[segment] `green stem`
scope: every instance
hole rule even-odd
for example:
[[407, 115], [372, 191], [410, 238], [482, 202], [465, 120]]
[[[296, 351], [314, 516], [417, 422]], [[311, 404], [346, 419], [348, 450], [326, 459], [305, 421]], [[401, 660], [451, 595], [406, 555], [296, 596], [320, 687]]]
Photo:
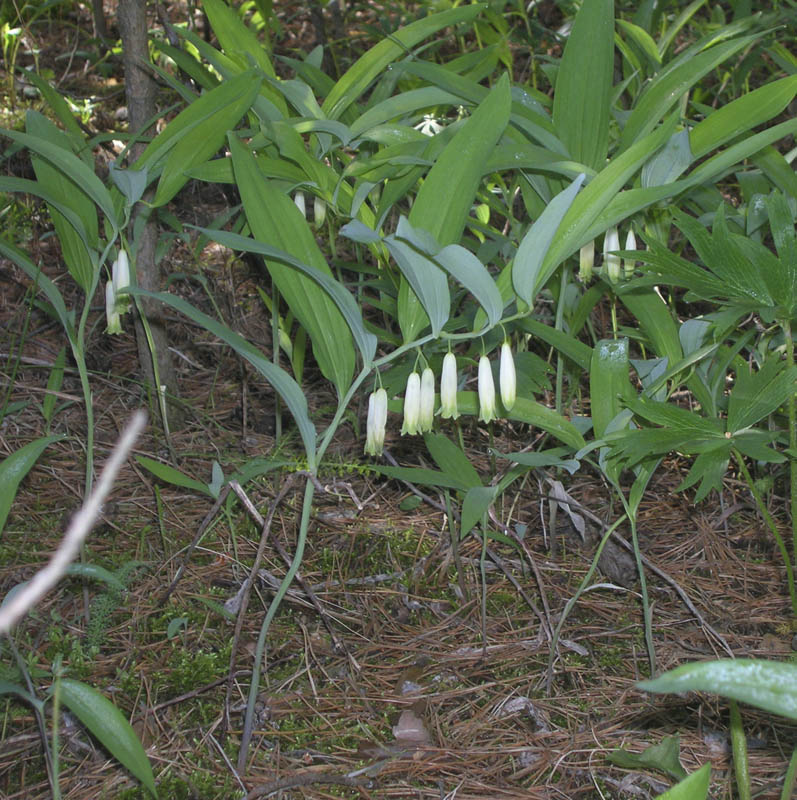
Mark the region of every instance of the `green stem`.
[[53, 695], [53, 721], [52, 744], [52, 782], [53, 800], [61, 800], [60, 783], [59, 740], [60, 693], [60, 666], [55, 670], [55, 683]]
[[[792, 526], [792, 537], [794, 565], [797, 569], [797, 456], [791, 455], [789, 459], [790, 465], [790, 502]], [[789, 448], [793, 454], [797, 451], [797, 395], [792, 394], [787, 402], [787, 408], [789, 432]], [[795, 364], [795, 351], [790, 318], [786, 319], [782, 324], [785, 340], [787, 364], [787, 369], [792, 369]]]
[[741, 454], [734, 448], [733, 453], [746, 482], [756, 502], [758, 509], [771, 531], [781, 554], [786, 569], [793, 616], [797, 618], [797, 593], [795, 592], [794, 575], [790, 558], [787, 549], [774, 521], [764, 503]]
[[737, 791], [739, 800], [752, 800], [748, 758], [746, 740], [740, 714], [736, 700], [730, 698], [730, 719], [732, 750], [737, 787]]
[[784, 779], [784, 783], [781, 794], [780, 800], [792, 800], [793, 796], [793, 791], [797, 777], [797, 745], [792, 754]]
[[[559, 301], [556, 308], [555, 327], [556, 331], [563, 331], [564, 323], [564, 309], [565, 305], [564, 300], [569, 279], [570, 268], [566, 263], [562, 269], [560, 284]], [[557, 413], [562, 414], [562, 405], [564, 360], [561, 353], [557, 350], [556, 380], [555, 399], [555, 409]]]
[[306, 482], [302, 513], [296, 549], [293, 559], [269, 607], [261, 628], [256, 647], [252, 675], [244, 721], [244, 734], [242, 738], [238, 762], [239, 770], [244, 770], [248, 754], [257, 696], [260, 688], [260, 677], [265, 651], [267, 634], [271, 623], [301, 564], [306, 543], [315, 485], [309, 476]]

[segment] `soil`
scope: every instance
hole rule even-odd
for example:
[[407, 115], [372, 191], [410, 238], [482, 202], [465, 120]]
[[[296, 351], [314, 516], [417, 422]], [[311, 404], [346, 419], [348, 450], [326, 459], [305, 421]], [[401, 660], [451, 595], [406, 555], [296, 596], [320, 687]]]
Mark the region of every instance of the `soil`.
[[[176, 313], [169, 317], [188, 425], [169, 439], [154, 421], [137, 443], [85, 548], [84, 560], [115, 572], [128, 589], [120, 595], [96, 583], [67, 578], [15, 630], [13, 640], [41, 698], [50, 685], [53, 660], [60, 656], [70, 675], [97, 687], [125, 713], [146, 747], [164, 798], [288, 797], [321, 798], [653, 798], [674, 780], [656, 769], [615, 767], [608, 757], [618, 747], [637, 754], [671, 736], [680, 736], [680, 761], [687, 773], [711, 761], [713, 798], [734, 794], [726, 701], [713, 695], [646, 695], [636, 681], [684, 662], [724, 657], [789, 658], [793, 642], [785, 575], [778, 553], [742, 484], [729, 473], [722, 491], [696, 506], [676, 489], [689, 465], [676, 457], [662, 463], [641, 505], [638, 526], [650, 595], [655, 665], [647, 657], [636, 564], [619, 541], [610, 543], [589, 588], [566, 617], [556, 649], [551, 636], [589, 567], [599, 539], [621, 510], [598, 475], [583, 470], [572, 477], [537, 471], [507, 492], [494, 510], [505, 539], [490, 541], [486, 563], [476, 535], [460, 543], [461, 572], [455, 566], [443, 497], [427, 487], [416, 506], [417, 488], [381, 476], [363, 459], [364, 401], [358, 398], [322, 468], [300, 583], [294, 582], [269, 631], [251, 744], [244, 770], [236, 768], [255, 647], [266, 610], [295, 548], [304, 484], [295, 432], [287, 414], [279, 420], [273, 393], [226, 347]], [[0, 595], [32, 576], [54, 550], [83, 495], [85, 416], [77, 373], [69, 362], [49, 427], [40, 409], [53, 363], [64, 342], [60, 328], [33, 299], [29, 281], [10, 261], [0, 259], [0, 387], [6, 412], [0, 427], [0, 458], [46, 433], [61, 434], [23, 481], [0, 541]], [[271, 353], [269, 316], [257, 293], [264, 273], [216, 247], [199, 252], [177, 241], [167, 257], [181, 295], [202, 309], [211, 309], [204, 281], [227, 322], [266, 353]], [[134, 408], [149, 407], [131, 333], [108, 338], [98, 294], [89, 344], [97, 464], [100, 468]], [[63, 798], [143, 798], [135, 781], [68, 712], [61, 721], [61, 785]], [[29, 707], [6, 696], [0, 752], [0, 797], [29, 800], [50, 797], [40, 735]], [[795, 738], [794, 727], [766, 713], [743, 707], [754, 797], [777, 798]], [[214, 459], [228, 476], [257, 457], [285, 463], [243, 484], [247, 497], [264, 518], [273, 509], [270, 531], [252, 518], [233, 494], [211, 516], [213, 498], [157, 479], [139, 457], [166, 462], [203, 483], [209, 483]], [[14, 209], [17, 239], [74, 306], [80, 295], [62, 273], [57, 244], [47, 233], [46, 215], [31, 201]], [[422, 442], [398, 436], [399, 420], [390, 415], [387, 450], [400, 465], [418, 467], [429, 460]], [[172, 211], [211, 219], [226, 199], [192, 184]], [[310, 17], [290, 7], [280, 11], [286, 51], [315, 42]], [[328, 420], [336, 399], [310, 366], [303, 382], [317, 426]], [[487, 482], [497, 475], [483, 430], [465, 424], [466, 453]], [[494, 427], [494, 449], [507, 453], [533, 444], [539, 432], [501, 422]], [[265, 554], [234, 651], [235, 609], [262, 538]], [[97, 71], [76, 58], [62, 81], [69, 91], [94, 93]], [[66, 51], [63, 30], [90, 30], [86, 18], [70, 11], [77, 28], [50, 26], [35, 30], [50, 52]], [[90, 125], [117, 118], [118, 88], [107, 82]], [[551, 494], [560, 479], [584, 536]], [[787, 534], [786, 502], [773, 490], [769, 509]], [[0, 678], [13, 679], [14, 655], [3, 642]]]

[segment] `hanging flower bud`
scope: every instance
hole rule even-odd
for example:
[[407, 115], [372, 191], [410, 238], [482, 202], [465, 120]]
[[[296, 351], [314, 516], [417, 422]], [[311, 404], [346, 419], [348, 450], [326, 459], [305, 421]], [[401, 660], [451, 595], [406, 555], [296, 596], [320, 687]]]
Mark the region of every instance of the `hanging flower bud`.
[[587, 283], [591, 280], [593, 271], [595, 250], [595, 242], [592, 240], [581, 247], [579, 258], [579, 268], [578, 279], [583, 283]]
[[448, 418], [457, 419], [459, 415], [457, 407], [457, 377], [456, 358], [453, 353], [448, 352], [443, 360], [440, 390], [441, 402], [441, 415], [444, 419]]
[[621, 273], [621, 258], [612, 252], [620, 249], [618, 231], [616, 227], [610, 227], [605, 234], [603, 251], [604, 259], [604, 263], [608, 280], [613, 284], [618, 283]]
[[500, 385], [501, 401], [504, 407], [507, 411], [511, 410], [515, 403], [516, 397], [516, 372], [512, 352], [508, 340], [505, 340], [502, 345], [500, 359], [499, 381]]
[[[623, 269], [625, 278], [628, 279], [632, 278], [636, 267], [636, 259], [623, 259]], [[624, 250], [637, 250], [637, 245], [635, 235], [632, 227], [630, 227], [625, 242]]]
[[297, 207], [303, 216], [306, 216], [306, 209], [304, 193], [303, 191], [296, 191], [294, 195], [294, 202]]
[[129, 312], [130, 301], [127, 295], [120, 296], [120, 292], [130, 286], [130, 279], [129, 260], [125, 249], [120, 249], [117, 259], [112, 263], [112, 281], [117, 313], [122, 314]]
[[420, 432], [432, 431], [435, 401], [435, 385], [434, 374], [431, 368], [427, 366], [424, 370], [421, 377], [420, 398], [420, 405], [419, 428]]
[[387, 395], [385, 389], [381, 388], [370, 394], [367, 420], [365, 454], [379, 457], [383, 452], [387, 414]]
[[116, 298], [112, 281], [108, 281], [105, 286], [106, 294], [106, 317], [107, 323], [106, 332], [109, 334], [121, 334], [123, 331], [121, 325], [121, 320], [120, 315], [117, 309]]
[[326, 215], [327, 206], [325, 201], [319, 197], [315, 196], [313, 201], [314, 225], [316, 228], [320, 228], [324, 223]]
[[408, 379], [405, 392], [404, 407], [404, 416], [401, 434], [415, 435], [421, 432], [420, 427], [421, 397], [421, 383], [419, 374], [416, 372], [412, 372]]
[[482, 355], [479, 362], [478, 373], [478, 390], [480, 409], [479, 416], [479, 420], [488, 423], [496, 418], [496, 397], [491, 365], [487, 356]]

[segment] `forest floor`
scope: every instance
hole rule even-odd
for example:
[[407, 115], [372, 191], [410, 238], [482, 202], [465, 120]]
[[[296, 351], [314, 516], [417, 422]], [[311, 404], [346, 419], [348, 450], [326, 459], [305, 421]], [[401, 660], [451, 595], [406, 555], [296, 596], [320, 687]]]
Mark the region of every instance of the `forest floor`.
[[[710, 760], [714, 798], [733, 796], [727, 701], [710, 695], [650, 696], [634, 686], [652, 672], [644, 635], [638, 576], [621, 546], [611, 548], [589, 590], [571, 609], [552, 655], [552, 633], [589, 568], [598, 539], [622, 510], [601, 478], [584, 471], [571, 476], [536, 471], [495, 509], [497, 518], [517, 536], [517, 546], [492, 540], [487, 561], [475, 535], [460, 543], [461, 571], [455, 565], [442, 497], [378, 475], [363, 457], [364, 402], [361, 397], [325, 459], [301, 573], [309, 592], [295, 582], [271, 627], [248, 760], [244, 770], [236, 768], [255, 643], [275, 586], [287, 569], [279, 548], [294, 553], [303, 487], [296, 435], [286, 414], [277, 438], [274, 396], [229, 349], [176, 314], [168, 319], [188, 421], [168, 442], [156, 423], [140, 438], [85, 549], [85, 560], [113, 571], [128, 587], [122, 594], [67, 578], [15, 630], [14, 641], [40, 695], [48, 688], [53, 662], [60, 655], [70, 675], [101, 689], [131, 720], [151, 759], [162, 798], [226, 798], [240, 795], [309, 798], [651, 798], [673, 783], [672, 777], [646, 766], [619, 767], [608, 759], [618, 747], [634, 754], [679, 735], [681, 764], [688, 773]], [[673, 458], [662, 463], [642, 503], [638, 525], [650, 596], [656, 670], [719, 656], [787, 658], [792, 646], [788, 597], [781, 559], [743, 486], [729, 473], [723, 492], [696, 506], [676, 490], [689, 464]], [[33, 301], [29, 281], [8, 261], [0, 261], [0, 393], [8, 413], [0, 426], [0, 458], [47, 432], [65, 436], [49, 447], [22, 484], [0, 540], [0, 596], [36, 572], [56, 546], [83, 496], [86, 421], [77, 373], [68, 367], [49, 432], [40, 409], [55, 356], [64, 344], [60, 327]], [[270, 321], [256, 290], [264, 275], [217, 247], [198, 254], [179, 244], [169, 254], [169, 271], [186, 300], [210, 308], [205, 283], [227, 322], [270, 356]], [[98, 302], [89, 346], [98, 468], [102, 465], [134, 408], [149, 406], [141, 382], [132, 330], [119, 338], [104, 335], [104, 311]], [[64, 799], [144, 797], [132, 778], [66, 713], [61, 726], [61, 786]], [[0, 751], [0, 798], [36, 800], [50, 796], [40, 735], [29, 707], [5, 698]], [[207, 484], [214, 459], [228, 476], [256, 457], [285, 463], [242, 486], [260, 515], [275, 514], [269, 531], [251, 517], [234, 495], [215, 510], [212, 497], [160, 481], [137, 460], [141, 456], [162, 461]], [[795, 739], [793, 725], [744, 707], [754, 797], [776, 798]], [[540, 433], [521, 425], [498, 423], [491, 443], [482, 429], [464, 427], [466, 454], [486, 479], [500, 472], [487, 448], [505, 452], [533, 446]], [[67, 290], [56, 244], [32, 203], [14, 223], [30, 257]], [[261, 573], [236, 642], [234, 606], [263, 537], [266, 541]], [[391, 418], [386, 449], [401, 466], [425, 465], [423, 442], [400, 437]], [[314, 419], [327, 420], [335, 401], [326, 384], [309, 369], [304, 381]], [[210, 216], [224, 198], [189, 193], [180, 200], [182, 209]], [[587, 531], [583, 541], [561, 504], [552, 516], [558, 480]], [[772, 494], [771, 511], [785, 527], [785, 500]], [[6, 678], [15, 661], [3, 642], [0, 661]], [[97, 104], [97, 112], [113, 118], [113, 98]]]

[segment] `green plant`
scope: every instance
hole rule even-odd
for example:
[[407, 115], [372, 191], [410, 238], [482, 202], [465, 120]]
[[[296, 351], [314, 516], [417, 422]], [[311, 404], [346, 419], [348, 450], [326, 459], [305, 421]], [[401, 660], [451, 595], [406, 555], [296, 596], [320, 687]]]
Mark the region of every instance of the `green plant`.
[[[707, 691], [730, 698], [730, 713], [732, 748], [739, 797], [743, 799], [751, 797], [746, 741], [738, 708], [737, 701], [744, 702], [792, 720], [797, 720], [797, 664], [765, 660], [738, 659], [701, 662], [685, 664], [667, 672], [655, 679], [638, 683], [638, 688], [657, 693]], [[710, 765], [706, 765], [660, 797], [669, 800], [703, 800], [707, 797]], [[780, 798], [786, 800], [792, 797], [797, 775], [797, 747], [795, 747], [786, 772]]]

